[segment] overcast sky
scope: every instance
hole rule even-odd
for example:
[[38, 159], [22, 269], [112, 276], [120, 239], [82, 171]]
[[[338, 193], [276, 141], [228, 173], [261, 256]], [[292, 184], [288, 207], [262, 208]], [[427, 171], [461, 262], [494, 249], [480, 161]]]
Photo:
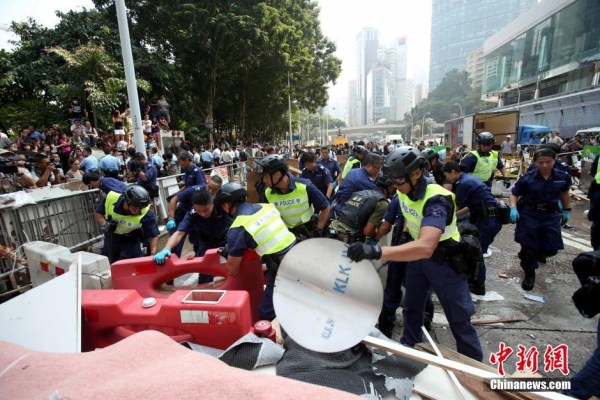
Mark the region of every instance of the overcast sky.
[[[429, 64], [430, 30], [431, 17], [431, 0], [318, 0], [321, 11], [320, 17], [323, 33], [337, 45], [336, 55], [342, 60], [342, 72], [335, 87], [330, 88], [330, 108], [335, 109], [332, 114], [342, 119], [346, 102], [348, 80], [355, 79], [356, 57], [356, 34], [366, 27], [373, 27], [379, 31], [380, 46], [384, 46], [395, 38], [406, 37], [408, 45], [409, 75], [414, 75], [415, 70], [427, 71]], [[43, 25], [53, 27], [58, 21], [54, 10], [67, 11], [71, 9], [93, 8], [92, 0], [0, 0], [0, 48], [10, 48], [7, 40], [16, 38], [5, 31], [12, 20], [23, 20], [30, 16]]]

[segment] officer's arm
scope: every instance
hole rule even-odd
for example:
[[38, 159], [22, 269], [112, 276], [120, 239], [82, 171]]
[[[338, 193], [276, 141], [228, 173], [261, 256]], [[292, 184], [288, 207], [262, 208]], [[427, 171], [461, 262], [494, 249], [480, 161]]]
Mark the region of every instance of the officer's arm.
[[[517, 207], [517, 205], [518, 197], [511, 193], [510, 198], [510, 207], [513, 208]], [[562, 192], [561, 194], [561, 199], [562, 197]]]
[[227, 262], [225, 266], [227, 270], [228, 275], [230, 276], [234, 276], [238, 275], [243, 257], [237, 257], [229, 255], [227, 259]]
[[378, 241], [384, 236], [388, 234], [391, 230], [393, 225], [387, 221], [385, 220], [384, 220], [379, 227], [374, 237]]
[[333, 191], [333, 186], [332, 182], [330, 182], [327, 184], [327, 188], [326, 195], [327, 199], [331, 199], [331, 198]]
[[153, 236], [155, 237], [150, 237], [148, 240], [150, 248], [150, 252], [154, 255], [157, 251], [158, 245], [158, 236]]
[[438, 245], [443, 232], [441, 229], [433, 226], [424, 226], [420, 229], [418, 239], [399, 246], [386, 246], [381, 248], [382, 252], [381, 261], [402, 261], [407, 262], [427, 259], [431, 258]]
[[96, 212], [94, 215], [95, 218], [99, 225], [103, 226], [106, 222], [106, 220], [103, 214]]
[[176, 231], [175, 233], [170, 236], [165, 246], [166, 247], [170, 249], [172, 249], [178, 245], [181, 240], [185, 237], [186, 233], [187, 232], [181, 231]]
[[568, 190], [560, 193], [560, 196], [563, 207], [564, 208], [568, 209], [571, 208], [570, 201], [570, 190]]
[[176, 209], [177, 208], [178, 196], [176, 195], [174, 196], [173, 196], [169, 202], [168, 209], [168, 217], [169, 219], [173, 219], [175, 215]]

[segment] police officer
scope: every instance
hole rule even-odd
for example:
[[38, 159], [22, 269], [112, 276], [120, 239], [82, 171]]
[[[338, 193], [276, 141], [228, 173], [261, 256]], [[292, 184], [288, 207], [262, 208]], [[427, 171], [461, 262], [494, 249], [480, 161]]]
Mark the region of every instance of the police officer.
[[206, 187], [207, 184], [205, 175], [202, 169], [193, 163], [193, 154], [188, 151], [183, 151], [178, 154], [178, 159], [181, 169], [184, 174], [182, 181], [184, 188], [198, 185]]
[[[521, 285], [524, 290], [529, 291], [533, 289], [535, 282], [535, 271], [538, 267], [538, 262], [557, 254], [558, 250], [563, 249], [563, 244], [561, 230], [561, 219], [565, 224], [570, 218], [570, 195], [571, 177], [566, 173], [554, 168], [556, 153], [548, 148], [540, 148], [534, 154], [534, 162], [536, 169], [525, 173], [515, 184], [510, 195], [510, 217], [512, 222], [517, 224], [515, 231], [515, 241], [521, 245], [519, 256], [525, 275]], [[561, 199], [563, 207], [561, 211], [558, 203]]]
[[422, 340], [421, 327], [424, 321], [424, 312], [430, 286], [435, 291], [447, 317], [459, 352], [478, 361], [482, 361], [482, 349], [476, 332], [470, 320], [474, 310], [465, 276], [456, 272], [459, 266], [451, 266], [448, 259], [456, 254], [460, 240], [460, 235], [456, 223], [454, 195], [437, 184], [429, 183], [423, 175], [427, 163], [418, 150], [408, 146], [403, 146], [394, 150], [386, 160], [384, 170], [392, 178], [397, 189], [401, 207], [408, 232], [413, 240], [400, 246], [382, 247], [360, 243], [355, 243], [349, 246], [348, 255], [352, 260], [375, 259], [401, 261], [408, 262], [405, 279], [406, 295], [404, 302], [404, 330], [400, 342], [411, 347]]
[[495, 170], [498, 169], [504, 178], [504, 182], [506, 189], [510, 186], [503, 163], [499, 156], [497, 151], [491, 149], [495, 142], [494, 135], [489, 132], [482, 132], [475, 137], [478, 144], [478, 150], [471, 151], [461, 160], [460, 164], [463, 171], [469, 174], [476, 176], [490, 187], [491, 187]]
[[130, 163], [130, 169], [134, 172], [136, 179], [136, 184], [145, 188], [148, 192], [151, 199], [158, 197], [157, 177], [158, 173], [156, 167], [150, 163], [149, 163], [145, 154], [141, 152], [136, 152], [133, 157], [133, 159]]
[[[174, 253], [179, 246], [179, 253], [186, 235], [189, 235], [189, 241], [192, 243], [194, 251], [196, 257], [202, 257], [208, 249], [222, 247], [226, 245], [227, 241], [227, 234], [232, 222], [232, 218], [219, 207], [214, 206], [212, 195], [207, 189], [200, 186], [194, 186], [184, 190], [185, 192], [195, 188], [199, 188], [193, 191], [191, 198], [192, 207], [191, 211], [186, 212], [182, 220], [177, 225], [176, 231], [168, 240], [164, 248], [154, 256], [154, 261], [160, 265], [164, 264], [164, 259]], [[210, 275], [200, 274], [198, 283], [202, 283], [211, 282], [214, 278]]]
[[[168, 206], [167, 219], [165, 226], [168, 232], [172, 234], [172, 235], [176, 233], [180, 224], [188, 213], [193, 209], [193, 203], [192, 199], [195, 194], [206, 187], [199, 185], [188, 187], [181, 190], [170, 198]], [[170, 250], [180, 258], [185, 240], [179, 240], [175, 246], [169, 246]], [[185, 235], [181, 238], [185, 239]]]
[[301, 174], [302, 178], [310, 180], [321, 192], [328, 199], [330, 199], [333, 192], [332, 178], [328, 169], [321, 165], [316, 163], [316, 155], [311, 152], [306, 152], [301, 155], [300, 161], [304, 167]]
[[98, 164], [98, 168], [104, 176], [113, 178], [118, 179], [121, 169], [121, 165], [120, 161], [117, 157], [113, 156], [110, 147], [104, 147], [104, 152], [105, 156], [100, 159]]
[[126, 190], [128, 186], [123, 182], [117, 179], [109, 177], [103, 177], [97, 172], [89, 172], [84, 174], [82, 178], [83, 183], [92, 187], [92, 188], [101, 190], [103, 193], [107, 194], [112, 191], [118, 193], [122, 193]]
[[381, 225], [383, 217], [388, 207], [388, 199], [395, 194], [395, 186], [389, 177], [380, 174], [374, 181], [377, 186], [376, 190], [369, 189], [360, 191], [353, 193], [351, 197], [342, 207], [340, 211], [332, 222], [331, 227], [335, 229], [337, 233], [337, 238], [349, 243], [371, 239], [375, 244], [377, 241], [375, 237], [377, 233], [377, 228]]
[[[497, 201], [491, 192], [490, 188], [474, 175], [470, 175], [462, 172], [459, 164], [454, 161], [449, 161], [444, 164], [443, 171], [445, 178], [452, 186], [452, 190], [455, 194], [456, 198], [457, 212], [457, 217], [469, 214], [469, 221], [479, 230], [480, 238], [480, 243], [483, 253], [487, 252], [489, 246], [501, 229], [502, 225], [498, 214]], [[482, 257], [477, 271], [477, 275], [469, 285], [471, 292], [478, 295], [485, 295], [486, 266]]]
[[259, 314], [261, 319], [271, 320], [275, 318], [275, 314], [272, 300], [274, 284], [277, 270], [283, 257], [296, 242], [295, 236], [286, 227], [276, 207], [272, 204], [252, 204], [246, 202], [247, 191], [240, 185], [236, 183], [225, 183], [215, 196], [215, 206], [220, 207], [233, 218], [233, 222], [227, 234], [227, 253], [223, 254], [227, 260], [226, 267], [229, 275], [233, 276], [238, 275], [244, 251], [248, 249], [254, 249], [268, 267], [266, 275], [267, 282], [261, 303], [259, 307]]
[[331, 157], [331, 151], [328, 145], [321, 148], [321, 156], [317, 162], [318, 164], [322, 165], [328, 169], [332, 178], [333, 182], [333, 188], [337, 187], [338, 183], [338, 178], [341, 174], [342, 170], [339, 164], [335, 159]]
[[[560, 146], [556, 143], [547, 143], [542, 145], [538, 148], [546, 148], [550, 149], [556, 153], [557, 157], [555, 161], [553, 169], [554, 168], [570, 174], [571, 170], [569, 166], [563, 161], [557, 158], [561, 150]], [[536, 169], [535, 163], [531, 163], [526, 171], [528, 172]], [[593, 169], [593, 164], [592, 167]]]
[[363, 160], [364, 165], [362, 168], [351, 170], [340, 186], [335, 198], [335, 212], [339, 211], [345, 202], [351, 197], [352, 193], [362, 190], [367, 190], [369, 189], [376, 190], [375, 178], [381, 170], [383, 163], [382, 156], [374, 153], [368, 153]]
[[598, 163], [600, 156], [596, 156], [591, 166], [590, 173], [594, 178], [588, 192], [588, 197], [590, 200], [590, 204], [587, 217], [592, 223], [590, 232], [591, 244], [594, 250], [600, 250], [600, 170], [598, 167]]
[[426, 149], [421, 152], [421, 154], [428, 162], [428, 170], [429, 174], [434, 180], [438, 185], [443, 185], [445, 180], [444, 174], [442, 170], [444, 165], [440, 160], [439, 153], [432, 149]]
[[338, 178], [339, 185], [342, 181], [342, 180], [346, 179], [347, 174], [353, 169], [360, 168], [362, 165], [362, 161], [365, 157], [369, 151], [363, 145], [358, 145], [353, 147], [352, 151], [353, 155], [348, 158], [344, 166], [342, 173]]
[[[259, 162], [263, 169], [262, 179], [267, 187], [261, 195], [262, 201], [274, 204], [286, 225], [295, 235], [301, 235], [305, 237], [319, 237], [323, 235], [323, 231], [328, 221], [330, 210], [329, 203], [323, 194], [308, 180], [300, 178], [296, 178], [288, 172], [288, 167], [284, 156], [273, 154], [262, 158]], [[313, 216], [314, 212], [319, 213], [315, 224]]]
[[96, 208], [95, 219], [104, 228], [104, 246], [101, 253], [108, 257], [111, 263], [121, 259], [133, 258], [142, 256], [141, 244], [143, 234], [148, 241], [151, 254], [156, 253], [159, 233], [155, 215], [150, 209], [150, 198], [148, 192], [142, 187], [138, 185], [131, 185], [122, 194], [115, 192], [109, 192], [104, 202]]

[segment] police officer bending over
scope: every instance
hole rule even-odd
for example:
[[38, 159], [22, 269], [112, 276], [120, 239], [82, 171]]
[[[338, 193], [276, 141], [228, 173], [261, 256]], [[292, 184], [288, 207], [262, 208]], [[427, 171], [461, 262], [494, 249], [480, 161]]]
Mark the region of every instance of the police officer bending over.
[[234, 183], [225, 183], [215, 197], [215, 206], [220, 207], [230, 216], [234, 219], [230, 229], [227, 234], [227, 244], [226, 253], [221, 254], [227, 258], [226, 268], [229, 275], [233, 276], [238, 275], [244, 251], [251, 248], [261, 257], [261, 261], [265, 263], [268, 269], [266, 274], [267, 282], [261, 303], [259, 307], [259, 314], [261, 319], [271, 320], [275, 318], [275, 314], [272, 300], [275, 277], [282, 258], [296, 242], [295, 236], [286, 227], [276, 207], [272, 204], [252, 204], [246, 202], [247, 191], [241, 185]]
[[142, 187], [138, 185], [132, 185], [122, 194], [115, 192], [109, 192], [104, 202], [97, 207], [95, 215], [96, 220], [104, 229], [104, 246], [101, 254], [108, 257], [111, 263], [123, 259], [134, 258], [143, 256], [141, 247], [142, 235], [148, 240], [151, 254], [155, 253], [157, 249], [159, 231], [155, 215], [150, 209], [150, 198], [148, 192]]
[[[323, 236], [323, 231], [328, 221], [330, 210], [329, 203], [323, 194], [308, 180], [294, 177], [288, 170], [288, 166], [284, 157], [276, 153], [262, 158], [258, 163], [263, 167], [262, 179], [267, 187], [261, 195], [261, 202], [267, 202], [275, 205], [288, 229], [299, 237], [318, 237]], [[315, 212], [319, 214], [315, 223], [313, 216]]]
[[[196, 188], [191, 197], [192, 209], [184, 214], [183, 219], [177, 225], [176, 232], [171, 235], [163, 249], [154, 256], [154, 261], [160, 265], [164, 264], [164, 259], [175, 252], [175, 248], [180, 247], [187, 235], [189, 235], [189, 241], [192, 243], [194, 251], [196, 257], [202, 257], [208, 249], [222, 247], [226, 245], [227, 232], [231, 225], [233, 219], [220, 208], [214, 206], [212, 195], [207, 189], [196, 186], [186, 189], [185, 191]], [[205, 283], [213, 280], [212, 275], [200, 274], [199, 283]]]
[[357, 145], [352, 149], [353, 155], [349, 157], [344, 165], [344, 168], [341, 175], [338, 176], [338, 180], [339, 184], [345, 179], [347, 175], [352, 169], [361, 168], [362, 166], [362, 161], [368, 153], [368, 151], [365, 147], [361, 145]]
[[338, 212], [346, 201], [353, 195], [351, 194], [361, 190], [376, 189], [375, 179], [381, 170], [383, 163], [383, 157], [374, 153], [368, 153], [363, 160], [363, 167], [358, 169], [351, 170], [340, 186], [335, 197], [335, 211]]
[[391, 152], [385, 163], [384, 172], [392, 178], [396, 186], [407, 229], [413, 241], [398, 246], [382, 247], [360, 243], [354, 243], [348, 247], [348, 256], [353, 260], [374, 259], [408, 262], [405, 280], [406, 294], [403, 312], [404, 320], [404, 330], [400, 342], [411, 347], [421, 341], [425, 307], [430, 286], [436, 292], [450, 325], [459, 352], [478, 361], [482, 361], [482, 349], [476, 332], [470, 321], [474, 308], [465, 277], [459, 269], [464, 263], [459, 255], [458, 246], [461, 239], [457, 228], [454, 199], [454, 195], [437, 184], [429, 183], [423, 175], [426, 162], [418, 150], [408, 146], [403, 146]]
[[316, 163], [316, 155], [310, 151], [302, 154], [300, 161], [304, 167], [301, 174], [302, 178], [310, 180], [321, 192], [327, 199], [331, 198], [333, 191], [332, 177], [331, 176], [329, 170], [322, 165]]
[[381, 225], [384, 215], [388, 207], [388, 199], [395, 194], [395, 186], [390, 178], [381, 174], [374, 180], [377, 186], [377, 190], [364, 190], [353, 193], [351, 197], [343, 206], [330, 225], [337, 233], [337, 238], [348, 243], [353, 243], [359, 241], [365, 241], [366, 238], [372, 238], [374, 243], [376, 243], [377, 228]]
[[[454, 161], [449, 161], [443, 166], [443, 171], [447, 181], [453, 185], [453, 191], [456, 196], [456, 204], [458, 208], [457, 216], [464, 215], [469, 213], [469, 221], [479, 229], [481, 249], [483, 253], [487, 252], [488, 248], [502, 227], [497, 206], [498, 202], [493, 195], [490, 188], [475, 176], [462, 173], [459, 164]], [[469, 285], [472, 293], [479, 295], [485, 295], [485, 288], [486, 270], [484, 260], [482, 258], [477, 271], [477, 275]]]
[[109, 177], [102, 177], [98, 172], [94, 171], [95, 172], [89, 172], [84, 174], [82, 178], [83, 183], [95, 189], [98, 189], [104, 193], [107, 194], [112, 191], [118, 193], [122, 193], [126, 190], [128, 186], [123, 182], [117, 179]]
[[439, 153], [432, 149], [424, 149], [421, 153], [424, 158], [428, 161], [428, 170], [429, 174], [434, 180], [436, 184], [443, 185], [445, 180], [443, 170], [444, 164], [439, 159]]
[[489, 187], [491, 187], [495, 170], [498, 169], [504, 178], [504, 182], [506, 189], [510, 186], [503, 163], [499, 156], [497, 151], [491, 150], [495, 142], [494, 134], [488, 132], [482, 132], [475, 137], [478, 144], [478, 150], [471, 151], [461, 160], [460, 164], [463, 171], [467, 173], [475, 176], [482, 180]]

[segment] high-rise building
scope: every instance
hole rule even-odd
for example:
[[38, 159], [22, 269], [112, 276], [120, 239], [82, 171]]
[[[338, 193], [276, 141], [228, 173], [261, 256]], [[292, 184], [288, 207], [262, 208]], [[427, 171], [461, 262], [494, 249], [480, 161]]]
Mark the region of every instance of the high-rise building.
[[481, 87], [483, 82], [483, 64], [484, 66], [483, 57], [483, 48], [479, 48], [473, 51], [472, 51], [467, 54], [467, 64], [466, 69], [472, 82], [472, 87]]
[[347, 118], [346, 122], [348, 127], [359, 126], [358, 113], [358, 103], [357, 92], [358, 94], [357, 85], [357, 80], [352, 80], [348, 82], [348, 95], [347, 114]]
[[484, 41], [539, 1], [536, 0], [432, 0], [431, 47], [429, 75], [429, 91], [434, 90], [441, 81], [447, 72], [455, 68], [466, 70], [468, 53], [482, 47]]
[[413, 105], [414, 93], [414, 89], [412, 81], [408, 79], [407, 62], [407, 43], [405, 38], [399, 38], [394, 40], [390, 46], [385, 49], [384, 64], [390, 70], [394, 86], [395, 97], [392, 100], [392, 109], [389, 118], [393, 120], [401, 120], [406, 112], [410, 111]]
[[356, 72], [357, 104], [357, 121], [360, 126], [366, 124], [367, 118], [367, 76], [370, 70], [377, 64], [378, 40], [378, 33], [376, 29], [372, 28], [365, 28], [358, 33], [356, 42], [357, 46], [357, 68]]
[[389, 119], [392, 112], [393, 99], [395, 98], [395, 85], [390, 70], [381, 66], [378, 66], [371, 69], [367, 77], [367, 91], [366, 95], [367, 113], [366, 125], [376, 124], [380, 119]]

